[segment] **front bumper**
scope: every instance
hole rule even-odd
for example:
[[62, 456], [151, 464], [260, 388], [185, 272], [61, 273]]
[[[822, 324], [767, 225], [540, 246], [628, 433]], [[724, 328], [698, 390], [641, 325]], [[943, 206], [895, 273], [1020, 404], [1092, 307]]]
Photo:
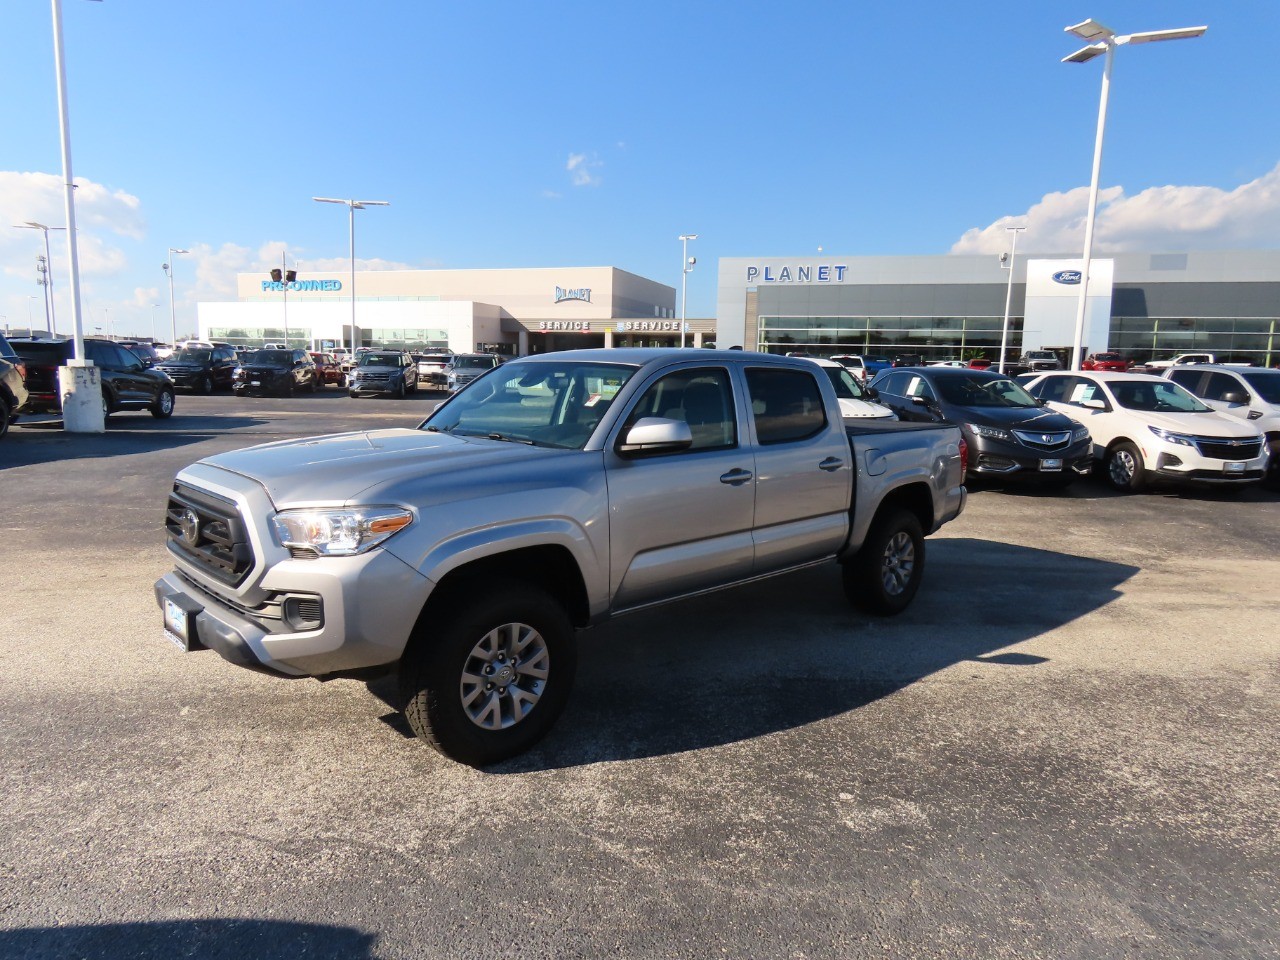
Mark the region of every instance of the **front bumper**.
[[399, 382], [373, 382], [353, 381], [348, 384], [349, 393], [354, 396], [393, 395], [399, 393]]
[[[1004, 477], [1032, 480], [1039, 478], [1060, 477], [1067, 472], [1081, 476], [1089, 475], [1093, 462], [1091, 442], [1087, 439], [1073, 443], [1059, 449], [1037, 449], [1021, 444], [968, 435], [966, 430], [966, 436], [972, 452], [969, 473], [986, 477]], [[1056, 460], [1056, 469], [1051, 467]]]
[[[366, 669], [396, 662], [400, 656], [434, 584], [386, 550], [375, 550], [362, 556], [305, 560], [286, 560], [267, 569], [262, 581], [267, 597], [252, 607], [236, 602], [180, 569], [165, 575], [153, 585], [157, 603], [163, 612], [167, 599], [187, 612], [190, 649], [211, 649], [233, 664], [266, 669], [290, 676], [317, 676]], [[287, 611], [300, 600], [319, 616], [299, 628]]]
[[1226, 460], [1204, 456], [1196, 447], [1157, 440], [1153, 443], [1143, 442], [1143, 453], [1148, 470], [1156, 478], [1204, 485], [1233, 486], [1255, 482], [1266, 477], [1269, 457], [1266, 444], [1262, 446], [1258, 456], [1244, 460]]

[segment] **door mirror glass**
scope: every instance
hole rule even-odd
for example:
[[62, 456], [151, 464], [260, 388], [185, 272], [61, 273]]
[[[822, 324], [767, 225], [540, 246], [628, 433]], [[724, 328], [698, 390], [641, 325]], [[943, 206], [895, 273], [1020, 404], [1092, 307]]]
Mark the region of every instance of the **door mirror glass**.
[[1229, 404], [1247, 404], [1250, 400], [1249, 395], [1239, 390], [1224, 392], [1221, 396], [1221, 400]]
[[1080, 401], [1079, 405], [1084, 408], [1093, 409], [1104, 411], [1107, 409], [1107, 405], [1105, 401], [1101, 399], [1086, 399]]

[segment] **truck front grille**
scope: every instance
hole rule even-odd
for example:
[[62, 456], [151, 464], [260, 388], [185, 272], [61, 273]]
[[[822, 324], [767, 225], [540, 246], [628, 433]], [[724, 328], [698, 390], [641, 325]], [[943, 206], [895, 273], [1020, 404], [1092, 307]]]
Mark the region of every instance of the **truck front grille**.
[[166, 508], [165, 525], [170, 548], [220, 581], [233, 586], [242, 582], [252, 567], [254, 558], [246, 527], [234, 503], [185, 484], [175, 483]]

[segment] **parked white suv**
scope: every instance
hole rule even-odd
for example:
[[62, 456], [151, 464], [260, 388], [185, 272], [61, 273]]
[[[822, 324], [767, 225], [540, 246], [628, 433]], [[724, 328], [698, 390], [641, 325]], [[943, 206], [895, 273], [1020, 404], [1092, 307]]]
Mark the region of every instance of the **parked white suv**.
[[1185, 365], [1170, 368], [1164, 375], [1190, 392], [1221, 413], [1253, 423], [1264, 433], [1270, 453], [1268, 476], [1272, 482], [1280, 481], [1280, 369], [1216, 365]]
[[1172, 381], [1146, 374], [1065, 371], [1043, 374], [1027, 385], [1028, 392], [1087, 427], [1094, 443], [1094, 457], [1104, 465], [1104, 476], [1114, 488], [1127, 492], [1139, 491], [1149, 480], [1160, 478], [1232, 486], [1262, 480], [1269, 460], [1262, 433], [1254, 424], [1218, 413]]
[[867, 387], [855, 376], [854, 371], [833, 360], [814, 358], [810, 361], [821, 367], [835, 389], [843, 419], [897, 419], [896, 413], [886, 405], [873, 401], [873, 394], [868, 393]]

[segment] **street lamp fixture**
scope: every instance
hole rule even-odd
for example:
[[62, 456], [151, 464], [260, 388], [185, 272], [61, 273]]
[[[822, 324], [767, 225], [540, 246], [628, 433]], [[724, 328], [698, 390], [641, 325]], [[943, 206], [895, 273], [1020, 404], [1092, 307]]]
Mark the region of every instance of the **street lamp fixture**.
[[697, 259], [687, 256], [687, 241], [699, 239], [697, 234], [689, 235], [682, 235], [678, 238], [682, 241], [682, 282], [680, 336], [680, 347], [685, 348], [687, 284], [687, 275], [692, 272]]
[[348, 363], [354, 363], [356, 347], [356, 311], [354, 225], [354, 212], [358, 209], [364, 209], [370, 206], [390, 206], [389, 202], [381, 201], [346, 199], [313, 197], [312, 201], [347, 205], [349, 209], [349, 246], [350, 268], [351, 304], [351, 342]]
[[49, 230], [65, 230], [67, 227], [51, 227], [35, 221], [28, 221], [14, 227], [21, 229], [39, 229], [43, 234], [45, 253], [44, 270], [41, 282], [44, 287], [46, 314], [46, 321], [50, 334], [57, 337], [55, 311], [53, 298], [51, 261], [48, 234]]
[[176, 315], [174, 299], [173, 276], [174, 270], [172, 257], [176, 254], [189, 254], [189, 250], [169, 247], [168, 252], [169, 260], [161, 265], [168, 278], [170, 311], [171, 315], [171, 346], [176, 348], [177, 344], [176, 329]]
[[1115, 49], [1119, 46], [1160, 41], [1196, 38], [1204, 34], [1208, 26], [1199, 26], [1121, 35], [1095, 20], [1089, 19], [1063, 30], [1091, 43], [1064, 58], [1061, 62], [1084, 63], [1102, 55], [1106, 57], [1103, 75], [1085, 233], [1080, 289], [1072, 353], [1072, 369], [1077, 370], [1081, 367], [1084, 325], [1102, 153], [1111, 75]]

